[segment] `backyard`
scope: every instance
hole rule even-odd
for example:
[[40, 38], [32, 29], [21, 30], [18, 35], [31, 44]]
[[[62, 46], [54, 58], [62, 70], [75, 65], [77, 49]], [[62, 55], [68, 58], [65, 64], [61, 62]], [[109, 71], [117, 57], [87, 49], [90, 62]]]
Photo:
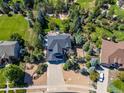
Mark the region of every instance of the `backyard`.
[[[123, 41], [124, 39], [124, 32], [114, 30], [112, 34], [110, 31], [109, 31], [103, 28], [97, 27], [96, 28], [96, 32], [94, 34], [100, 38], [101, 39], [102, 39], [102, 35], [105, 34], [109, 37], [112, 37], [114, 34], [116, 36], [118, 41]], [[93, 33], [92, 32], [92, 34], [93, 34]]]
[[11, 17], [6, 16], [8, 15], [3, 15], [1, 16], [0, 17], [0, 40], [8, 40], [10, 35], [14, 33], [19, 33], [23, 38], [27, 40], [29, 36], [29, 32], [27, 32], [28, 28], [28, 24], [26, 20], [24, 19], [25, 18], [20, 15], [14, 15]]
[[77, 4], [78, 2], [80, 4], [82, 8], [89, 9], [91, 9], [92, 10], [94, 6], [93, 2], [94, 4], [95, 2], [95, 0], [77, 0]]

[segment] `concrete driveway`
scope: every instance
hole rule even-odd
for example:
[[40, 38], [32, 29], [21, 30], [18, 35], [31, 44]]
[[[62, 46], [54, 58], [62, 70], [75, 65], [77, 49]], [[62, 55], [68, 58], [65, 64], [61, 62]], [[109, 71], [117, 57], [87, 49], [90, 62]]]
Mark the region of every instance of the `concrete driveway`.
[[[49, 64], [48, 62], [47, 76], [47, 85], [50, 87], [46, 89], [48, 90], [46, 91], [51, 92], [62, 92], [67, 91], [67, 87], [66, 89], [65, 84], [62, 70], [62, 64], [57, 64], [59, 65], [53, 64]], [[52, 88], [52, 86], [64, 86], [61, 88]]]
[[107, 90], [108, 85], [108, 81], [109, 69], [105, 68], [102, 68], [105, 70], [101, 71], [98, 71], [104, 73], [104, 81], [103, 82], [99, 82], [98, 80], [97, 84], [97, 93], [108, 93]]

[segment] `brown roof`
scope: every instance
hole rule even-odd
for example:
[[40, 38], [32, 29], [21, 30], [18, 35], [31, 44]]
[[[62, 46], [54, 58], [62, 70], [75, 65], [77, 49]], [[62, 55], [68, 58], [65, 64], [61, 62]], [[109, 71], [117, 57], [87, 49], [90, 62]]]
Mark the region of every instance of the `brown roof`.
[[102, 40], [102, 44], [101, 59], [101, 63], [105, 63], [109, 64], [118, 62], [119, 64], [123, 64], [123, 68], [124, 66], [124, 42], [115, 43], [110, 41], [104, 40]]

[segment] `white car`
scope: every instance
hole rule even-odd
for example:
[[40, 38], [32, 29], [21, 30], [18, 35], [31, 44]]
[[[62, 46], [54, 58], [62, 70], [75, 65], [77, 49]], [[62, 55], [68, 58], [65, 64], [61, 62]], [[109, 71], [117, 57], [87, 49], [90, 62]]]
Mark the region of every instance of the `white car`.
[[104, 73], [101, 72], [99, 75], [99, 81], [102, 82], [103, 82], [104, 78]]

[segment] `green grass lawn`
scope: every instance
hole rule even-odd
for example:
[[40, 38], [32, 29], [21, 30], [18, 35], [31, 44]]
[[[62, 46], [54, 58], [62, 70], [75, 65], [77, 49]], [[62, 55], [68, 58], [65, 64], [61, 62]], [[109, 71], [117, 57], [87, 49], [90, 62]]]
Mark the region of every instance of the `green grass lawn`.
[[124, 41], [124, 32], [119, 31], [115, 31], [115, 29], [112, 34], [110, 31], [109, 31], [103, 28], [97, 27], [96, 28], [96, 35], [100, 38], [102, 38], [102, 35], [105, 33], [108, 37], [112, 37], [114, 34], [116, 36], [118, 41]]
[[92, 10], [94, 6], [95, 2], [95, 0], [77, 0], [77, 4], [78, 2], [81, 6], [83, 8]]
[[[58, 18], [50, 17], [47, 19], [50, 23], [50, 21], [55, 22], [59, 27], [61, 32], [62, 30], [63, 32], [64, 25], [62, 20]], [[51, 31], [49, 27], [48, 29], [45, 29], [45, 32], [47, 32]]]
[[115, 16], [116, 15], [124, 19], [124, 9], [122, 9], [118, 6], [117, 5], [113, 5], [110, 7], [114, 9]]
[[122, 80], [116, 79], [118, 80], [114, 80], [110, 85], [108, 88], [109, 92], [119, 93], [123, 93], [124, 92], [124, 88], [123, 85], [124, 87], [124, 82], [120, 81]]
[[5, 88], [5, 84], [6, 80], [3, 74], [3, 70], [5, 69], [0, 69], [0, 88]]
[[28, 22], [24, 19], [25, 18], [20, 15], [15, 15], [11, 17], [9, 17], [5, 15], [2, 16], [0, 16], [0, 40], [8, 40], [10, 35], [13, 33], [18, 33], [25, 39], [27, 39], [29, 35], [27, 31], [28, 29]]

